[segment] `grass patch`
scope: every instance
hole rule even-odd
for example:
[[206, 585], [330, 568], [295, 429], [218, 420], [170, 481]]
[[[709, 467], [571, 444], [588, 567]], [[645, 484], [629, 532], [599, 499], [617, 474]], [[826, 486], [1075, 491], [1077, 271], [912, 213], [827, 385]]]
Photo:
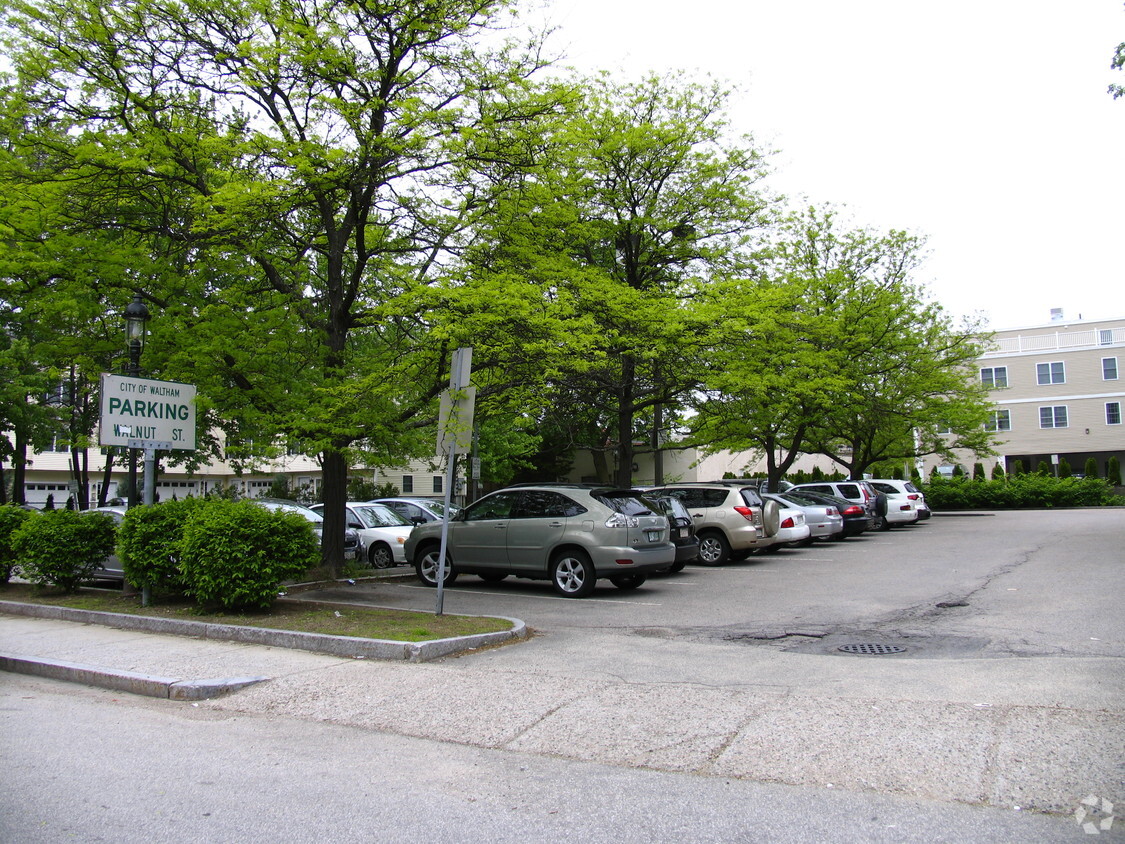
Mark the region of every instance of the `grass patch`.
[[334, 605], [303, 603], [296, 601], [279, 601], [269, 610], [258, 612], [226, 613], [201, 610], [187, 599], [164, 599], [152, 606], [142, 608], [140, 596], [128, 596], [108, 591], [84, 588], [71, 595], [41, 591], [28, 584], [11, 583], [0, 587], [0, 600], [49, 605], [94, 611], [333, 635], [415, 642], [510, 630], [512, 623], [504, 619], [450, 615], [439, 616], [418, 612], [357, 607], [353, 605]]

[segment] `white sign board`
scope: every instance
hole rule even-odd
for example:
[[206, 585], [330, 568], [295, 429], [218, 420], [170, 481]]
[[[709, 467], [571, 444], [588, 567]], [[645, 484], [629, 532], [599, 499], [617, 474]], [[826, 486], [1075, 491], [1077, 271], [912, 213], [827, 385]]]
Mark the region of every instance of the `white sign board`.
[[138, 377], [103, 374], [101, 380], [101, 409], [99, 443], [104, 446], [146, 447], [181, 450], [196, 450], [196, 386]]

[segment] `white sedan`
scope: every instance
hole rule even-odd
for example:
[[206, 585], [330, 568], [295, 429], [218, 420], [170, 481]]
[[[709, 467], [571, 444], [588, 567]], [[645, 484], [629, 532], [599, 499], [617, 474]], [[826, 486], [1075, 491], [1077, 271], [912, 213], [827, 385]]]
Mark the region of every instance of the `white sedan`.
[[[349, 502], [346, 506], [347, 527], [354, 529], [359, 535], [362, 548], [361, 555], [373, 569], [406, 564], [404, 545], [414, 526], [385, 505], [360, 502]], [[319, 504], [311, 508], [322, 513], [323, 505]]]

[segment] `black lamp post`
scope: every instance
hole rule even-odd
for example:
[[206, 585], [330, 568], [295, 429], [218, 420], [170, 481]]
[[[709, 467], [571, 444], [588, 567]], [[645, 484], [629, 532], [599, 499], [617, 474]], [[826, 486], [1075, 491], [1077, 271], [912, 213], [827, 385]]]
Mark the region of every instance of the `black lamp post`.
[[[140, 375], [140, 359], [144, 344], [146, 331], [146, 323], [150, 316], [149, 311], [138, 293], [124, 311], [128, 357], [126, 374], [132, 378]], [[129, 448], [129, 483], [128, 506], [133, 507], [138, 504], [137, 485], [137, 470], [136, 449]]]

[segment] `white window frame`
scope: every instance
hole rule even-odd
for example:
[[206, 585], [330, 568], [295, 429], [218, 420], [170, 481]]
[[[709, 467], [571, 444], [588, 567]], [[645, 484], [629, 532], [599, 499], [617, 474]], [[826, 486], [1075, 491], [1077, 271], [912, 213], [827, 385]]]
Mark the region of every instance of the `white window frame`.
[[443, 476], [439, 475], [434, 475], [432, 478], [432, 490], [434, 494], [443, 494]]
[[[995, 367], [982, 367], [980, 371], [981, 384], [990, 389], [999, 389], [1008, 387], [1007, 366], [997, 366]], [[987, 379], [985, 373], [989, 373]], [[1002, 374], [1002, 377], [997, 377]]]
[[1010, 410], [1006, 409], [999, 409], [991, 412], [991, 416], [989, 421], [985, 423], [985, 430], [992, 432], [1006, 432], [1011, 431], [1011, 417]]
[[[1069, 428], [1069, 413], [1067, 405], [1056, 405], [1052, 406], [1039, 406], [1040, 429], [1048, 429]], [[1044, 410], [1051, 411], [1051, 425], [1044, 424]], [[1062, 424], [1059, 424], [1060, 409], [1062, 412]]]
[[[1118, 425], [1122, 424], [1121, 402], [1108, 402], [1105, 404], [1106, 420], [1106, 425]], [[1111, 421], [1111, 408], [1114, 408], [1113, 414], [1116, 415], [1116, 421]]]
[[[1102, 374], [1103, 380], [1118, 380], [1119, 374], [1118, 361], [1116, 356], [1110, 357], [1102, 358]], [[1106, 364], [1112, 361], [1112, 375], [1109, 375], [1109, 368]]]
[[[1048, 362], [1040, 362], [1036, 364], [1037, 380], [1037, 384], [1041, 386], [1049, 385], [1062, 384], [1066, 383], [1065, 361], [1052, 361]], [[1060, 367], [1060, 371], [1061, 379], [1055, 380], [1055, 366]], [[1047, 367], [1046, 374], [1048, 380], [1044, 380], [1044, 374], [1041, 367]]]
[[407, 474], [402, 475], [402, 494], [404, 495], [413, 494], [414, 490], [413, 480], [414, 481], [413, 475]]

